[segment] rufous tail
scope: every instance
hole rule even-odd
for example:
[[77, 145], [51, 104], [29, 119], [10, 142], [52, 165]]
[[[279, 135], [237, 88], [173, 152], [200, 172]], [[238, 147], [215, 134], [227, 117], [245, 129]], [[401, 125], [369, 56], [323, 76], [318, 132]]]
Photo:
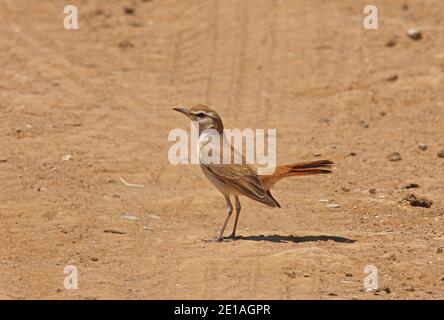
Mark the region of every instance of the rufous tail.
[[331, 169], [333, 162], [329, 160], [321, 160], [317, 161], [306, 162], [288, 165], [278, 166], [275, 171], [272, 175], [265, 175], [259, 176], [266, 190], [270, 190], [277, 182], [286, 177], [295, 176], [299, 176], [321, 174], [327, 174], [331, 173]]

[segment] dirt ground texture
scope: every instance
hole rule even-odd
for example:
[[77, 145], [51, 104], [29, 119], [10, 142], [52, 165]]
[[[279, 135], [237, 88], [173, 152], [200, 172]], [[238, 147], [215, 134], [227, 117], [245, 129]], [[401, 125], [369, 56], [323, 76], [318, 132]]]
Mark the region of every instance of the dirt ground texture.
[[[444, 160], [436, 155], [444, 146], [444, 2], [439, 0], [419, 1], [408, 0], [372, 1], [379, 13], [379, 30], [365, 30], [362, 25], [366, 1], [280, 0], [228, 0], [62, 1], [4, 0], [0, 2], [0, 180], [0, 299], [166, 299], [444, 299], [444, 177]], [[244, 197], [236, 241], [213, 242], [226, 216], [225, 200], [195, 165], [171, 165], [168, 161], [168, 133], [175, 128], [190, 129], [189, 122], [171, 107], [209, 104], [219, 112], [228, 128], [277, 128], [277, 164], [328, 158], [336, 163], [333, 175], [284, 179], [272, 192], [283, 208], [274, 210]], [[75, 4], [79, 11], [79, 30], [64, 30], [64, 4]], [[363, 286], [366, 265], [377, 266], [380, 291], [367, 292]], [[78, 290], [64, 288], [64, 266], [75, 265], [79, 270]], [[431, 208], [413, 207], [401, 199], [410, 193], [433, 200]], [[422, 40], [413, 41], [405, 33], [412, 26], [422, 31]], [[340, 205], [340, 209], [327, 208], [320, 198]], [[400, 152], [401, 161], [388, 161], [388, 154]], [[131, 183], [143, 184], [143, 188], [126, 187], [120, 177]], [[417, 183], [420, 188], [404, 189], [406, 183]], [[429, 145], [425, 152], [418, 148], [419, 142]]]

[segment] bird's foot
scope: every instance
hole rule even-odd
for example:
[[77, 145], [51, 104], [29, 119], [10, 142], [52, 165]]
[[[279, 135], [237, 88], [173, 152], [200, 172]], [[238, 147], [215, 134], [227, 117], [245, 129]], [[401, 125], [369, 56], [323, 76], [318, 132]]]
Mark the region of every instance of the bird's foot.
[[202, 239], [203, 242], [220, 242], [234, 240], [237, 238], [239, 238], [231, 234], [231, 235], [227, 237], [222, 236], [216, 237], [218, 238], [206, 239]]
[[228, 236], [223, 238], [225, 239], [232, 240], [236, 240], [236, 239], [240, 237], [238, 236], [237, 236], [233, 233]]

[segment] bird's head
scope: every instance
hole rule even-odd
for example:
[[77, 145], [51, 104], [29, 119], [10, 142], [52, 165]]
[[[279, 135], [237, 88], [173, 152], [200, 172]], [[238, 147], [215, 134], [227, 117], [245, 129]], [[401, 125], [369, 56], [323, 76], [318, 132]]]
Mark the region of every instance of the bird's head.
[[217, 112], [205, 105], [196, 105], [189, 109], [185, 108], [173, 108], [173, 110], [180, 112], [184, 114], [193, 121], [197, 121], [199, 125], [199, 135], [203, 131], [207, 129], [214, 129], [221, 133], [223, 132], [223, 123], [220, 117]]

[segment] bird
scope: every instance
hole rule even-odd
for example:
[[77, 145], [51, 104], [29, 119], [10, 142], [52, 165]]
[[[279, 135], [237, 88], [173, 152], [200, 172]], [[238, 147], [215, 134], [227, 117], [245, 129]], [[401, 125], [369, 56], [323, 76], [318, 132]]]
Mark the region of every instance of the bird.
[[[247, 163], [243, 154], [234, 148], [230, 143], [225, 140], [224, 129], [224, 125], [222, 119], [216, 111], [204, 104], [199, 104], [190, 108], [182, 107], [172, 109], [185, 115], [198, 126], [199, 132], [199, 150], [205, 147], [208, 139], [203, 139], [204, 133], [211, 129], [221, 137], [220, 141], [224, 141], [231, 149], [232, 160], [237, 157], [241, 159], [240, 164], [233, 161], [229, 163], [212, 163], [203, 159], [199, 155], [199, 163], [202, 170], [207, 179], [215, 186], [224, 197], [227, 205], [227, 214], [219, 234], [217, 241], [236, 238], [236, 231], [241, 209], [240, 196], [244, 196], [273, 208], [280, 208], [281, 206], [271, 193], [271, 189], [281, 180], [287, 177], [312, 175], [321, 174], [328, 174], [332, 173], [331, 169], [334, 163], [329, 160], [320, 160], [277, 166], [272, 174], [259, 174], [256, 167]], [[233, 212], [233, 205], [230, 198], [234, 198], [236, 212], [233, 230], [230, 236], [223, 238], [224, 232]]]

